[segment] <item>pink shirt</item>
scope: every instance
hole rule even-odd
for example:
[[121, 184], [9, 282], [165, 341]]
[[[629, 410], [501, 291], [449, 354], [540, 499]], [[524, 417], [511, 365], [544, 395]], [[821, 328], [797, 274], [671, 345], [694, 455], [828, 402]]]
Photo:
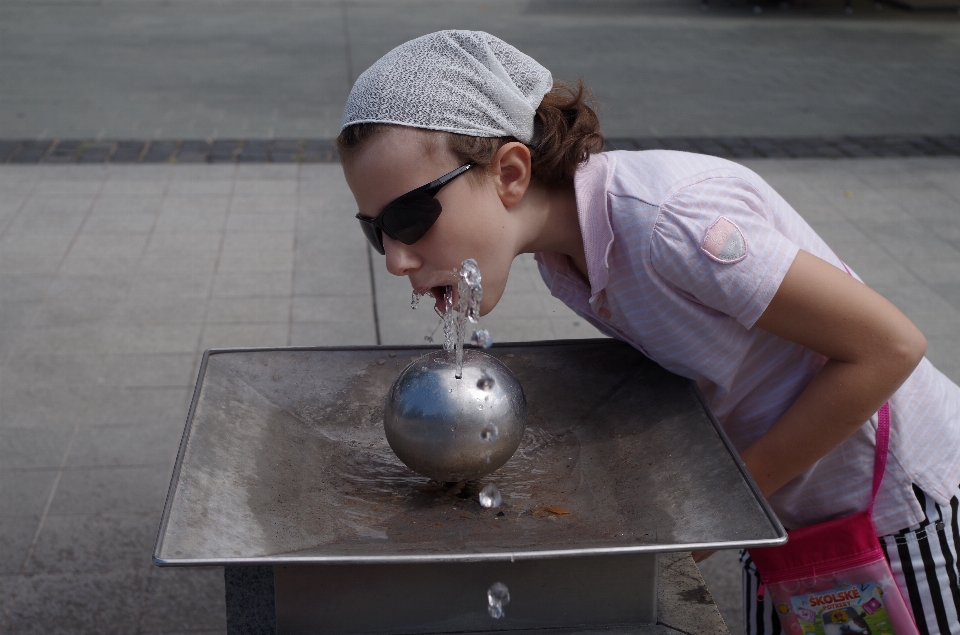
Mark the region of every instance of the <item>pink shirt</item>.
[[[733, 444], [741, 451], [763, 435], [791, 404], [826, 361], [826, 357], [753, 326], [769, 304], [800, 248], [842, 269], [842, 262], [813, 230], [767, 183], [747, 168], [719, 158], [671, 151], [641, 152], [613, 152], [595, 155], [578, 172], [574, 183], [589, 275], [588, 285], [566, 256], [554, 253], [537, 253], [541, 274], [553, 294], [602, 331], [627, 342], [670, 371], [695, 380]], [[960, 483], [960, 389], [925, 359], [891, 400], [891, 442], [887, 470], [875, 509], [875, 523], [881, 536], [919, 522], [924, 515], [911, 490], [914, 482], [945, 506]], [[769, 501], [787, 528], [800, 527], [861, 511], [868, 506], [874, 457], [876, 416], [849, 439], [771, 497]]]

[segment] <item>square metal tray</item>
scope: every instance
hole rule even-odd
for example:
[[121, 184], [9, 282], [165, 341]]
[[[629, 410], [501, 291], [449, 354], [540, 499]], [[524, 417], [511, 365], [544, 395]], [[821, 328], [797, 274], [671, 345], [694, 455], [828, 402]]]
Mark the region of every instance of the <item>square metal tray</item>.
[[382, 430], [382, 402], [390, 386], [406, 364], [436, 347], [348, 347], [209, 350], [205, 352], [162, 519], [153, 561], [161, 565], [288, 564], [473, 561], [768, 546], [784, 543], [785, 533], [691, 381], [669, 373], [624, 343], [599, 339], [497, 345], [487, 351], [510, 367], [522, 384], [528, 403], [527, 428], [520, 449], [507, 464], [483, 480], [497, 484], [505, 502], [499, 509], [482, 509], [475, 495], [483, 483], [468, 483], [461, 488], [431, 483], [407, 469], [389, 449]]

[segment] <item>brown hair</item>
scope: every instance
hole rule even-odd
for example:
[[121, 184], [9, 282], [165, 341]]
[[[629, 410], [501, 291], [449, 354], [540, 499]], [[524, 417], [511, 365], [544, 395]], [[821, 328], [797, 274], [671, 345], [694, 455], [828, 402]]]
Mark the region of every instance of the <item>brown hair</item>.
[[[553, 89], [545, 95], [536, 111], [534, 140], [530, 143], [532, 178], [546, 185], [557, 185], [571, 181], [579, 165], [587, 160], [589, 155], [601, 151], [604, 144], [593, 98], [579, 80], [574, 84], [555, 82]], [[443, 132], [448, 150], [454, 154], [460, 163], [471, 162], [486, 168], [504, 144], [518, 140], [513, 137], [479, 137]], [[387, 128], [388, 124], [363, 123], [350, 126], [342, 131], [335, 141], [341, 161], [346, 162], [359, 151], [363, 144]], [[428, 151], [436, 149], [428, 146]]]

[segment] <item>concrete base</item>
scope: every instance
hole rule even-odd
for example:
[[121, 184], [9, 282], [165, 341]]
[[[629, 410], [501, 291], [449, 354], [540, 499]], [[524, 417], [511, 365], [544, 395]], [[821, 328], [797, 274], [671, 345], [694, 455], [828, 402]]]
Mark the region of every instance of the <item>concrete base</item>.
[[[611, 628], [551, 628], [542, 631], [559, 634], [573, 632], [583, 635], [594, 632], [614, 635], [630, 633], [634, 635], [663, 635], [679, 633], [690, 635], [730, 635], [695, 565], [687, 552], [659, 555], [660, 572], [657, 599], [657, 616], [655, 624], [634, 624]], [[228, 566], [225, 570], [226, 602], [228, 635], [277, 635], [277, 625], [273, 567], [250, 567]], [[371, 597], [369, 608], [371, 612], [383, 613], [382, 599]], [[541, 630], [525, 630], [525, 635], [534, 635]]]

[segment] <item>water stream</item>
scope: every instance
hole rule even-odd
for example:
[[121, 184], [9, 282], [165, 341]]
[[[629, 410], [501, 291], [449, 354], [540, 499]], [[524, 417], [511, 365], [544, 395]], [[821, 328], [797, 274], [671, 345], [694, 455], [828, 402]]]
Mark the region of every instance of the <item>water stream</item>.
[[[437, 310], [442, 328], [444, 340], [443, 345], [444, 350], [455, 352], [457, 365], [456, 378], [460, 379], [462, 375], [463, 355], [463, 347], [466, 337], [467, 325], [478, 323], [483, 292], [479, 267], [473, 258], [463, 260], [459, 268], [452, 270], [458, 279], [456, 305], [454, 301], [454, 290], [452, 285], [446, 286], [443, 301], [443, 308]], [[475, 329], [470, 338], [470, 343], [483, 348], [490, 348], [494, 342], [487, 329]], [[413, 290], [411, 297], [411, 310], [418, 307], [421, 296], [426, 294]], [[432, 343], [435, 330], [424, 337], [425, 341]]]

